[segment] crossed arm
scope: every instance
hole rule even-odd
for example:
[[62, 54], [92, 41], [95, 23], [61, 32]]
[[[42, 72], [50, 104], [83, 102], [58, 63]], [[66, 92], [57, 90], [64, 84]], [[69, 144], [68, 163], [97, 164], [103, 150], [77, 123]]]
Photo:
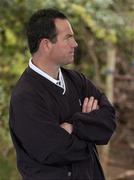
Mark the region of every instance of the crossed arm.
[[[94, 110], [95, 110], [99, 109], [98, 102], [97, 98], [96, 100], [92, 95], [89, 99], [87, 96], [84, 100], [82, 107], [82, 112], [84, 113], [88, 113]], [[61, 124], [60, 123], [60, 127], [64, 129], [70, 134], [72, 133], [73, 129], [73, 125], [69, 123], [65, 122]]]

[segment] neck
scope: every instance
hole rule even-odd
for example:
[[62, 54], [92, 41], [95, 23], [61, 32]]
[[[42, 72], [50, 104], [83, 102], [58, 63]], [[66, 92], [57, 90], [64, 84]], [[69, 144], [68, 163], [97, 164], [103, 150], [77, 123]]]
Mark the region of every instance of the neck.
[[32, 59], [32, 63], [37, 67], [49, 75], [55, 79], [58, 79], [58, 75], [60, 66], [55, 64], [51, 62], [51, 60], [39, 58], [38, 56], [38, 58], [34, 57]]

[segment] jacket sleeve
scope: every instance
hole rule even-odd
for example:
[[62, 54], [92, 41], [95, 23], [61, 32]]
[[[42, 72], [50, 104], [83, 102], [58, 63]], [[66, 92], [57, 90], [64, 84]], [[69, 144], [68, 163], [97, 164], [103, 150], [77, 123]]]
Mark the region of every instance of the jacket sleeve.
[[102, 145], [107, 144], [115, 129], [116, 125], [115, 111], [114, 109], [108, 100], [106, 96], [102, 93], [94, 86], [92, 82], [85, 78], [87, 77], [83, 76], [85, 75], [79, 74], [80, 78], [79, 86], [81, 99], [83, 105], [84, 98], [93, 96], [98, 100], [99, 104], [99, 110], [95, 110], [89, 113], [85, 113], [79, 112], [75, 113], [72, 117], [71, 120], [73, 123], [74, 128], [73, 133], [74, 134], [81, 139], [90, 142], [92, 142], [99, 145], [100, 144]]
[[32, 98], [30, 94], [26, 94], [12, 98], [10, 108], [10, 123], [11, 129], [17, 138], [19, 143], [26, 153], [33, 159], [34, 159], [40, 163], [43, 164], [63, 165], [81, 160], [87, 159], [89, 154], [87, 143], [81, 140], [74, 135], [70, 134], [62, 128], [60, 127], [51, 111], [43, 106], [40, 101], [36, 98]]

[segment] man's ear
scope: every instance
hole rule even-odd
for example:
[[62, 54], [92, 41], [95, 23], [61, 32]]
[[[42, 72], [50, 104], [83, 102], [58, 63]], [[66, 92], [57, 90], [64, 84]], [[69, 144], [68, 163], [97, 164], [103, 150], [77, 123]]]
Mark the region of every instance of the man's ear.
[[49, 39], [47, 39], [43, 38], [40, 43], [40, 48], [44, 51], [49, 51], [51, 49], [52, 45], [52, 44]]

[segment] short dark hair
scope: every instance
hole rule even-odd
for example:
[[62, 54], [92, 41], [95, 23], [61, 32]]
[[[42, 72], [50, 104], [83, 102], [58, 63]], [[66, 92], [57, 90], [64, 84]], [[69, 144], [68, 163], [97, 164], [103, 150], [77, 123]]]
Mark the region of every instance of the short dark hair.
[[28, 41], [28, 43], [31, 54], [35, 53], [38, 50], [41, 39], [45, 38], [49, 39], [52, 43], [55, 43], [57, 40], [57, 33], [55, 24], [54, 20], [57, 18], [62, 19], [67, 19], [67, 17], [61, 12], [55, 9], [43, 9], [39, 10], [32, 15], [30, 19], [26, 25], [26, 33]]

